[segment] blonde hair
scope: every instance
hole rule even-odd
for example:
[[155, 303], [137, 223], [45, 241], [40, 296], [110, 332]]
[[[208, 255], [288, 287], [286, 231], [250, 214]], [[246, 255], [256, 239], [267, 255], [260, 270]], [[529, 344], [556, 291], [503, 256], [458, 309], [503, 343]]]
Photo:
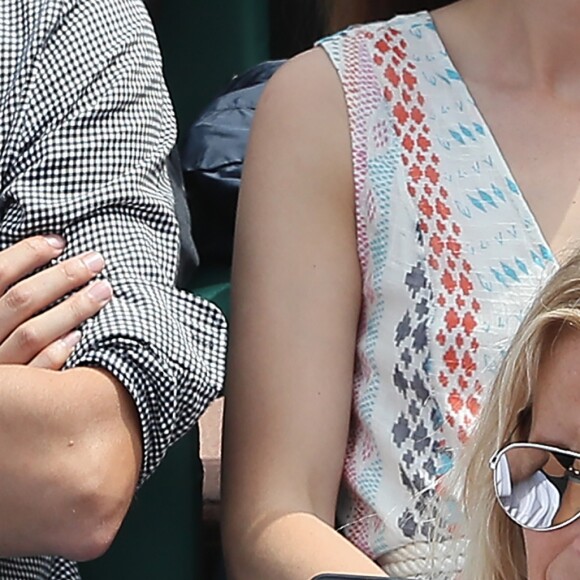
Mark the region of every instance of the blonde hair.
[[488, 462], [495, 451], [505, 444], [510, 436], [519, 429], [518, 437], [527, 437], [536, 381], [542, 357], [548, 347], [554, 344], [560, 332], [566, 328], [580, 329], [580, 250], [576, 250], [562, 265], [541, 290], [522, 322], [504, 358], [470, 442], [466, 449], [466, 455], [459, 466], [459, 472], [466, 466], [462, 497], [466, 520], [464, 532], [469, 540], [463, 577], [472, 580], [525, 580], [527, 576], [525, 552], [521, 529], [507, 518], [495, 499], [492, 475]]

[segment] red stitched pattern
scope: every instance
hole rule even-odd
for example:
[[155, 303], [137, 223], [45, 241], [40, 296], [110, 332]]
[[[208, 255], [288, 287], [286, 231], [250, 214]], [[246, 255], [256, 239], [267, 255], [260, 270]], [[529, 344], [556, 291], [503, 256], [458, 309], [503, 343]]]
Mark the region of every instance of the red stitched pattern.
[[[479, 413], [481, 386], [476, 378], [477, 365], [474, 358], [479, 348], [478, 342], [469, 339], [477, 326], [478, 303], [472, 296], [473, 284], [470, 278], [472, 267], [468, 259], [463, 256], [462, 245], [458, 238], [462, 229], [453, 219], [453, 213], [448, 201], [449, 194], [441, 183], [438, 156], [434, 153], [424, 110], [425, 98], [419, 89], [416, 68], [407, 55], [407, 42], [395, 28], [389, 28], [375, 44], [374, 62], [384, 70], [384, 95], [391, 104], [395, 123], [395, 132], [400, 138], [402, 146], [402, 162], [408, 169], [407, 191], [416, 203], [420, 216], [419, 227], [424, 236], [426, 248], [428, 252], [427, 262], [434, 280], [438, 275], [442, 288], [436, 303], [447, 311], [444, 316], [445, 326], [431, 331], [441, 347], [445, 347], [443, 358], [445, 371], [439, 373], [439, 385], [448, 390], [450, 383], [455, 385], [447, 395], [449, 410], [445, 417], [448, 424], [456, 429], [460, 441], [465, 441], [474, 417]], [[452, 375], [456, 380], [450, 381]]]

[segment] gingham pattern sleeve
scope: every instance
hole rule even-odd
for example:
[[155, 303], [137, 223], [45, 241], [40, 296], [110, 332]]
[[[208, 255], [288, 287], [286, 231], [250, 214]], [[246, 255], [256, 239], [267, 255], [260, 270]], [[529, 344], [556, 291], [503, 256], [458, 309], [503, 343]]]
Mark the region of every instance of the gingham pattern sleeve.
[[[114, 300], [98, 315], [82, 327], [82, 339], [67, 367], [94, 366], [107, 369], [121, 381], [134, 398], [141, 421], [144, 449], [141, 482], [151, 474], [171, 444], [192, 426], [223, 384], [227, 328], [222, 314], [214, 305], [175, 288], [179, 244], [178, 225], [165, 161], [173, 144], [176, 132], [171, 103], [164, 83], [155, 34], [141, 0], [2, 0], [0, 7], [0, 180], [0, 245], [2, 249], [32, 234], [59, 233], [69, 242], [64, 259], [87, 250], [101, 251], [107, 263], [104, 275], [113, 285]], [[53, 559], [0, 562], [0, 578], [76, 578], [75, 569]]]

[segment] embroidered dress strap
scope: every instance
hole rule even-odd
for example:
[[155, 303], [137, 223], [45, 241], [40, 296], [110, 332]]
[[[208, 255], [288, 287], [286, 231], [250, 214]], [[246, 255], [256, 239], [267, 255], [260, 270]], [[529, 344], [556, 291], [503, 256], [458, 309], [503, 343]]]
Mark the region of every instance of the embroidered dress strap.
[[457, 566], [447, 555], [453, 528], [441, 501], [441, 478], [453, 467], [456, 453], [469, 436], [503, 354], [529, 303], [554, 266], [554, 259], [466, 85], [452, 63], [427, 11], [385, 22], [353, 27], [320, 42], [340, 78], [344, 91], [351, 136], [358, 248], [362, 282], [362, 305], [357, 339], [351, 426], [345, 459], [336, 523], [343, 534], [374, 561], [380, 557], [386, 571], [400, 577], [451, 578]]

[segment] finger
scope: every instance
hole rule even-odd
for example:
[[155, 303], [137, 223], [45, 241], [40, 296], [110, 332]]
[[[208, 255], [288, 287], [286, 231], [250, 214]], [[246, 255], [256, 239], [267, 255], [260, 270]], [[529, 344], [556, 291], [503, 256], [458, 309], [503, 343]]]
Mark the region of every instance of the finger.
[[50, 370], [60, 370], [74, 350], [76, 346], [80, 341], [82, 335], [80, 331], [76, 330], [50, 344], [31, 360], [28, 366]]
[[0, 364], [27, 364], [49, 345], [62, 336], [68, 333], [101, 310], [112, 298], [112, 289], [108, 282], [101, 280], [91, 284], [53, 308], [31, 319], [20, 326], [0, 345]]
[[104, 260], [101, 255], [95, 252], [89, 252], [67, 260], [18, 283], [7, 291], [4, 296], [0, 297], [0, 343], [17, 328], [36, 314], [75, 289], [85, 284], [101, 272], [104, 267]]
[[580, 538], [577, 538], [554, 560], [548, 568], [546, 575], [546, 580], [570, 580], [571, 576], [571, 571], [580, 569]]
[[62, 237], [54, 235], [49, 235], [45, 236], [36, 236], [25, 239], [0, 252], [0, 295], [3, 295], [7, 289], [38, 268], [46, 264], [61, 254], [65, 246], [65, 242]]

